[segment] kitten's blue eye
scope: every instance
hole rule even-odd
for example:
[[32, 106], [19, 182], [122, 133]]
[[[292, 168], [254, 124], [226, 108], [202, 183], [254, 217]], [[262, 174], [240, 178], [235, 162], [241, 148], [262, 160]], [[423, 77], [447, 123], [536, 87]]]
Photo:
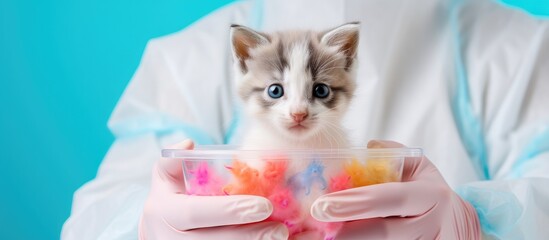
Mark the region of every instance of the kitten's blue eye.
[[283, 87], [279, 84], [273, 84], [268, 87], [268, 95], [272, 98], [276, 99], [282, 97], [284, 93]]
[[329, 96], [330, 90], [328, 86], [324, 84], [317, 84], [316, 86], [315, 84], [313, 91], [313, 95], [318, 98], [325, 98]]

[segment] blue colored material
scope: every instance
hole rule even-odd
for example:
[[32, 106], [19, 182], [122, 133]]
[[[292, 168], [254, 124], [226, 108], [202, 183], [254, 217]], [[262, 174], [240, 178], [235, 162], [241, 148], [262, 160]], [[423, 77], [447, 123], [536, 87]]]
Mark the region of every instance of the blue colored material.
[[309, 195], [314, 185], [319, 184], [319, 189], [324, 191], [327, 187], [327, 182], [324, 177], [323, 173], [325, 168], [320, 162], [316, 161], [311, 161], [311, 162], [304, 171], [292, 176], [289, 180], [290, 185], [292, 185], [293, 189], [297, 192], [305, 188], [305, 195]]

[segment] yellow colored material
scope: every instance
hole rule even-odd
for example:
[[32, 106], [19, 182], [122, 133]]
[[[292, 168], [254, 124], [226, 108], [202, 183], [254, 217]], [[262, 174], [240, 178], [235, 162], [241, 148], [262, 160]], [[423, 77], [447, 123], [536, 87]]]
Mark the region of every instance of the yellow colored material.
[[354, 159], [344, 164], [344, 171], [349, 175], [351, 179], [352, 187], [358, 187], [381, 183], [398, 181], [398, 177], [397, 173], [391, 167], [390, 161], [386, 159], [368, 159], [365, 164], [356, 159]]

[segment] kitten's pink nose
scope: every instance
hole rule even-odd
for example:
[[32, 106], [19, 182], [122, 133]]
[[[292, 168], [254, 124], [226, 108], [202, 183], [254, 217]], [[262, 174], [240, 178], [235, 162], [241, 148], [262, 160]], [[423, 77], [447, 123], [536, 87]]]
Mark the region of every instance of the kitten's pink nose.
[[291, 115], [294, 121], [298, 123], [299, 123], [306, 119], [308, 115], [308, 113], [306, 112], [294, 112], [296, 113], [291, 113]]

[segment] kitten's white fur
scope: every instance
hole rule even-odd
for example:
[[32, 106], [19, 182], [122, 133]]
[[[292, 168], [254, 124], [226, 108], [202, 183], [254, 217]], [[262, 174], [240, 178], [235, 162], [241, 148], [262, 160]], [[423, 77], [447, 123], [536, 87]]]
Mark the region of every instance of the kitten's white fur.
[[[351, 23], [336, 28], [325, 33], [303, 32], [278, 33], [270, 35], [256, 32], [248, 28], [239, 26], [231, 28], [235, 76], [240, 90], [248, 88], [267, 88], [272, 82], [272, 78], [278, 78], [284, 87], [284, 97], [276, 100], [267, 108], [260, 103], [264, 101], [271, 101], [266, 91], [259, 93], [266, 100], [244, 99], [244, 109], [251, 122], [247, 129], [242, 145], [242, 149], [294, 149], [346, 148], [350, 145], [346, 134], [339, 122], [348, 107], [351, 98], [340, 97], [336, 105], [330, 108], [316, 101], [311, 102], [313, 83], [309, 63], [312, 54], [310, 45], [312, 41], [317, 48], [318, 55], [326, 60], [322, 65], [330, 64], [318, 72], [325, 74], [329, 71], [341, 71], [337, 75], [347, 80], [340, 83], [348, 85], [348, 92], [354, 92], [355, 71], [353, 62], [348, 69], [343, 70], [343, 64], [350, 59], [354, 59], [356, 52], [356, 46], [350, 51], [341, 47], [351, 40], [356, 41], [353, 37], [357, 36], [359, 24]], [[255, 63], [256, 58], [268, 58], [270, 53], [278, 53], [272, 49], [281, 44], [288, 65], [283, 71], [270, 69], [272, 61], [266, 63]], [[290, 113], [308, 111], [311, 117], [305, 122], [307, 129], [303, 131], [290, 131], [288, 127], [293, 121]], [[241, 41], [246, 51], [239, 55], [237, 41]], [[243, 70], [243, 64], [246, 64], [246, 71]], [[350, 42], [356, 45], [358, 42]]]

